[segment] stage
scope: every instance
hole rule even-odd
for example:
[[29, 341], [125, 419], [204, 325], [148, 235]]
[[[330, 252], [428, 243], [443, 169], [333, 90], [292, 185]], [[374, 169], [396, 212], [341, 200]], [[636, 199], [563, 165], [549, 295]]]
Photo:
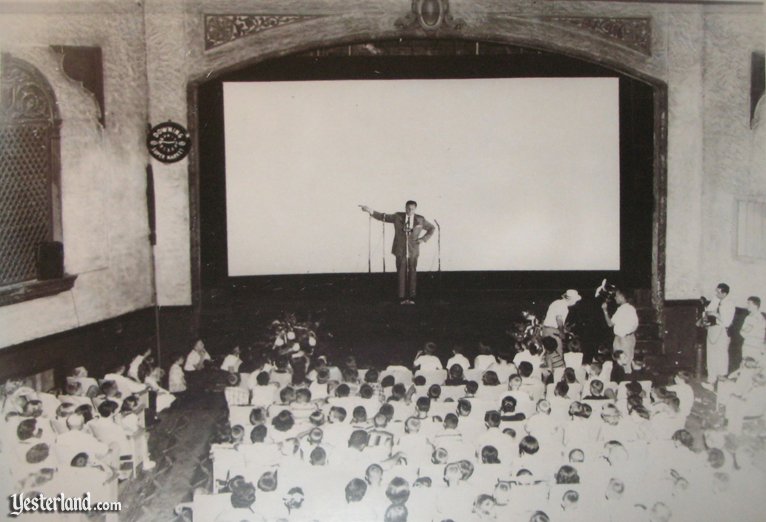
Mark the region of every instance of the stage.
[[[530, 311], [542, 320], [549, 303], [558, 298], [564, 289], [522, 289], [518, 290], [445, 286], [436, 273], [420, 274], [421, 291], [416, 305], [401, 305], [396, 297], [395, 274], [382, 274], [345, 276], [266, 278], [236, 282], [211, 289], [206, 293], [199, 319], [199, 330], [211, 353], [223, 353], [237, 344], [244, 349], [261, 341], [271, 322], [287, 313], [295, 314], [298, 320], [319, 321], [320, 349], [335, 360], [346, 355], [355, 355], [360, 366], [384, 367], [390, 364], [410, 364], [416, 352], [429, 340], [437, 343], [439, 355], [446, 359], [454, 345], [461, 345], [469, 357], [476, 355], [479, 342], [489, 345], [499, 353], [507, 353], [512, 343], [507, 331], [512, 323], [522, 320], [521, 311]], [[611, 345], [612, 336], [601, 315], [600, 303], [593, 298], [593, 288], [581, 287], [583, 300], [571, 310], [570, 316], [587, 352], [592, 353], [602, 344]], [[640, 332], [640, 349], [655, 356], [661, 351], [655, 333], [656, 327], [652, 308], [638, 306], [645, 323]]]

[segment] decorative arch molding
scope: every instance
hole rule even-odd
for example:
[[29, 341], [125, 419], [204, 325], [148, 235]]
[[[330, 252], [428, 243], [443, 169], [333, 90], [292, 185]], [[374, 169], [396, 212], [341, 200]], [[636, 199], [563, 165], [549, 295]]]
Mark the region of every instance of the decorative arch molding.
[[[367, 17], [356, 20], [323, 14], [303, 15], [203, 15], [202, 36], [206, 52], [190, 71], [189, 84], [205, 82], [219, 75], [250, 66], [262, 61], [316, 49], [379, 40], [429, 38], [481, 41], [523, 47], [556, 53], [598, 64], [649, 82], [664, 81], [668, 74], [660, 58], [652, 54], [652, 17], [611, 17], [556, 15], [533, 16], [498, 13], [488, 15], [482, 20], [442, 26], [436, 31], [424, 31], [418, 22], [404, 26], [393, 19], [378, 23]], [[253, 29], [248, 31], [234, 29], [237, 19], [250, 21]], [[272, 31], [280, 33], [280, 37], [261, 34]], [[211, 40], [210, 31], [216, 36]]]
[[[652, 55], [652, 17], [619, 17], [558, 15], [529, 17], [513, 15], [517, 19], [528, 19], [587, 33], [602, 39], [607, 43], [613, 43], [648, 56]], [[290, 24], [298, 24], [327, 16], [324, 15], [229, 14], [204, 14], [204, 49], [208, 51], [256, 34]], [[395, 25], [398, 29], [405, 31], [419, 31], [425, 36], [443, 36], [445, 31], [461, 32], [466, 26], [465, 20], [452, 18], [447, 0], [427, 0], [440, 7], [432, 16], [432, 21], [424, 11], [424, 0], [414, 0], [411, 13], [396, 20]], [[490, 22], [494, 19], [501, 20], [511, 15], [490, 15]]]
[[30, 122], [41, 122], [48, 121], [51, 125], [56, 126], [60, 124], [60, 117], [54, 92], [46, 77], [32, 64], [9, 53], [3, 53], [0, 57], [0, 67], [2, 71], [2, 91], [0, 110], [0, 120], [5, 121]]
[[596, 17], [574, 16], [549, 16], [541, 18], [543, 21], [557, 25], [568, 26], [579, 30], [583, 30], [627, 48], [637, 51], [647, 56], [652, 56], [652, 37], [651, 18], [647, 17]]
[[49, 88], [56, 93], [56, 104], [57, 116], [62, 122], [62, 134], [67, 135], [67, 128], [75, 122], [89, 122], [87, 126], [78, 126], [77, 133], [87, 132], [98, 135], [103, 128], [100, 124], [101, 110], [98, 102], [91, 91], [84, 87], [81, 81], [74, 80], [68, 76], [64, 69], [62, 54], [52, 46], [37, 46], [31, 47], [8, 48], [8, 52], [15, 57], [26, 62], [36, 69], [46, 80]]
[[319, 18], [324, 15], [298, 15], [254, 14], [204, 14], [204, 49], [208, 51], [249, 36], [289, 24], [294, 24]]

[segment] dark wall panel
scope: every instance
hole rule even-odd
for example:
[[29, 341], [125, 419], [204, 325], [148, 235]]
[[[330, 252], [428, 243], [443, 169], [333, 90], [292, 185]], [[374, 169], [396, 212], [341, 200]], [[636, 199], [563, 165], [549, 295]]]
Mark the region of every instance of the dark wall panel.
[[[114, 318], [2, 349], [0, 353], [0, 383], [9, 378], [25, 377], [53, 368], [56, 382], [60, 387], [66, 376], [74, 367], [85, 366], [91, 375], [100, 377], [117, 364], [128, 364], [134, 356], [148, 348], [152, 348], [156, 358], [155, 318], [153, 309], [147, 308]], [[167, 369], [171, 363], [170, 354], [189, 350], [192, 339], [192, 312], [190, 307], [162, 308], [160, 318], [162, 357], [162, 366]]]

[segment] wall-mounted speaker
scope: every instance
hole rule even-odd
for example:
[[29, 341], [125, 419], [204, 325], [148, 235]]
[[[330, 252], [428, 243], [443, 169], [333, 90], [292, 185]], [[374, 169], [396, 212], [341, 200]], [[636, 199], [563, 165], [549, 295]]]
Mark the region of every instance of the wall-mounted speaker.
[[42, 280], [59, 279], [64, 277], [64, 256], [63, 243], [56, 241], [45, 241], [38, 244], [37, 257], [37, 279]]
[[750, 123], [752, 128], [754, 122], [757, 106], [766, 91], [766, 55], [762, 52], [751, 52], [751, 71], [750, 94]]

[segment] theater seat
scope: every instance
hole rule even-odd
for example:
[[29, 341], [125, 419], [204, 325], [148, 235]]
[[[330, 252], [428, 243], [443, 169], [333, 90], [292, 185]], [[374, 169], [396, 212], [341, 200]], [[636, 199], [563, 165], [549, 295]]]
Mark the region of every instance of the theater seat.
[[245, 471], [245, 464], [243, 455], [236, 450], [213, 445], [211, 449], [211, 459], [213, 463], [213, 492], [217, 493], [219, 489], [232, 477], [238, 475], [243, 475]]
[[250, 393], [249, 389], [244, 389], [238, 386], [234, 387], [225, 387], [224, 393], [228, 407], [237, 406], [245, 406], [250, 404]]
[[468, 381], [475, 381], [481, 383], [484, 370], [472, 368], [464, 370], [464, 378]]
[[232, 427], [239, 424], [246, 428], [251, 427], [250, 420], [250, 414], [253, 408], [249, 406], [234, 406], [229, 408], [229, 422]]
[[98, 421], [88, 422], [87, 427], [96, 439], [112, 448], [117, 448], [119, 455], [119, 473], [120, 479], [132, 478], [136, 476], [136, 468], [138, 464], [134, 444], [121, 427], [115, 423], [107, 423], [102, 420]]
[[564, 353], [565, 366], [570, 368], [577, 369], [581, 367], [582, 365], [583, 356], [582, 352], [568, 352]]
[[451, 398], [456, 401], [465, 396], [465, 385], [459, 385], [457, 386], [442, 386], [441, 391], [440, 401], [446, 401], [446, 399]]
[[426, 387], [434, 384], [443, 385], [446, 379], [447, 375], [447, 371], [442, 369], [443, 370], [421, 371], [417, 371], [415, 375], [417, 376], [419, 375], [423, 376], [426, 380]]
[[408, 387], [412, 384], [413, 376], [411, 371], [403, 367], [397, 367], [395, 368], [388, 368], [380, 374], [380, 379], [381, 383], [386, 376], [391, 375], [394, 379], [396, 383], [401, 383]]
[[507, 383], [511, 374], [517, 373], [517, 369], [514, 365], [508, 364], [498, 365], [491, 369], [495, 372], [498, 377], [499, 382], [502, 384], [507, 384]]
[[429, 416], [438, 416], [444, 419], [447, 414], [451, 413], [456, 414], [457, 404], [456, 402], [431, 402], [429, 412]]
[[192, 513], [194, 521], [213, 521], [225, 510], [231, 508], [231, 493], [225, 493], [223, 494], [195, 494], [192, 504]]

